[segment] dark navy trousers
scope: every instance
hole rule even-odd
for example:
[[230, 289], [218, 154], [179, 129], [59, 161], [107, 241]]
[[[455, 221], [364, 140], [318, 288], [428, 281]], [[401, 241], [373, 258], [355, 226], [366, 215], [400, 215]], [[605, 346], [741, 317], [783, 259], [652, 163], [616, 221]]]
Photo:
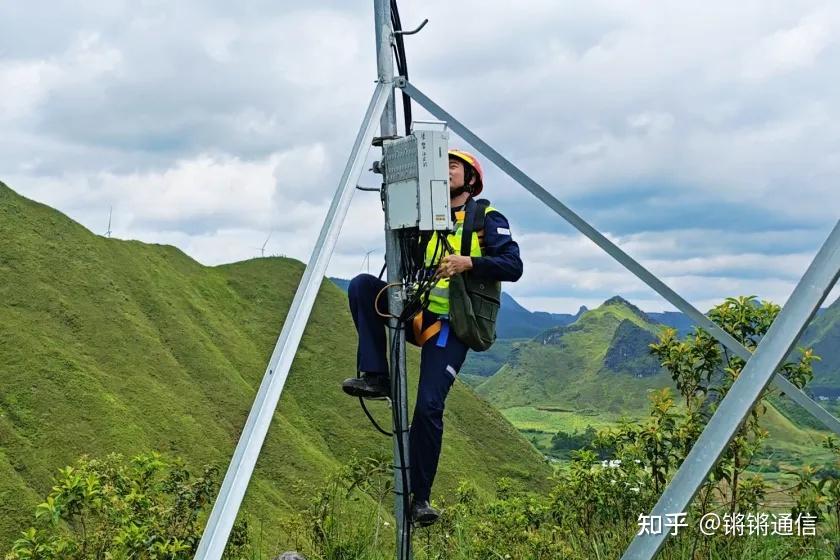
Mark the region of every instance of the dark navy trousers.
[[[468, 347], [450, 331], [445, 346], [439, 347], [437, 334], [427, 341], [421, 351], [420, 376], [416, 402], [409, 435], [411, 478], [412, 493], [416, 500], [428, 500], [437, 469], [441, 450], [443, 430], [443, 416], [445, 399], [466, 356]], [[387, 284], [370, 274], [361, 274], [351, 280], [348, 291], [350, 308], [358, 334], [357, 368], [360, 372], [388, 374], [386, 325], [387, 320], [376, 313], [374, 302], [378, 294]], [[387, 293], [383, 293], [378, 302], [380, 313], [387, 314]], [[414, 343], [414, 334], [410, 323], [405, 325], [406, 341]], [[424, 311], [424, 328], [438, 318], [432, 314]]]

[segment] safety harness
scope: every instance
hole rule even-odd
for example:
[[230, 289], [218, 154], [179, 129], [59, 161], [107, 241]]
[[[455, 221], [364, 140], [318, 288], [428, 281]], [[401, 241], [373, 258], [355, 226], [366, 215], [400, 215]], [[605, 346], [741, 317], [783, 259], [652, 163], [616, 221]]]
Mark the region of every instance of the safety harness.
[[[491, 205], [489, 201], [485, 199], [476, 200], [469, 198], [465, 205], [465, 210], [455, 212], [456, 222], [462, 222], [461, 244], [458, 249], [460, 255], [470, 256], [472, 244], [472, 233], [477, 233], [480, 246], [483, 246], [484, 220], [487, 208]], [[422, 310], [413, 317], [412, 326], [415, 344], [420, 347], [424, 346], [431, 338], [440, 333], [436, 346], [445, 347], [447, 343], [450, 329], [450, 315], [442, 315], [434, 322], [424, 328], [424, 314]]]
[[[414, 318], [412, 324], [414, 335], [414, 339], [417, 345], [421, 347], [431, 338], [442, 331], [444, 323], [448, 325], [448, 321], [445, 321], [440, 318], [423, 330], [423, 313], [421, 310]], [[437, 345], [441, 346], [441, 341], [439, 340]], [[442, 346], [445, 346], [446, 342], [444, 340]]]

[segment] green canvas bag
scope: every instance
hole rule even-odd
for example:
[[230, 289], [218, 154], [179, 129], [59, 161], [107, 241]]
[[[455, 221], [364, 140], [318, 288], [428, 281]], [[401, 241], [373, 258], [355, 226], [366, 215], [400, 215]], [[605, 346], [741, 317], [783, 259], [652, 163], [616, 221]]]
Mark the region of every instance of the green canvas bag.
[[[457, 337], [475, 351], [484, 351], [490, 348], [496, 339], [496, 323], [500, 307], [501, 282], [475, 277], [467, 271], [451, 277], [449, 285], [450, 315], [449, 317], [450, 325]], [[472, 236], [473, 232], [483, 228], [485, 214], [490, 201], [482, 199], [477, 200], [469, 199], [466, 205], [460, 251], [461, 255], [469, 256]]]

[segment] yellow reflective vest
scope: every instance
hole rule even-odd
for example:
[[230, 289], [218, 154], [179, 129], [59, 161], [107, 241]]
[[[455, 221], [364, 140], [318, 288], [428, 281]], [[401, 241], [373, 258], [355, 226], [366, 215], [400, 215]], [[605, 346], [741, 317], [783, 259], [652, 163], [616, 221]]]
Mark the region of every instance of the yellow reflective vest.
[[[450, 310], [449, 297], [449, 278], [440, 278], [430, 292], [428, 310], [439, 315], [448, 315]], [[436, 234], [426, 243], [424, 264], [428, 268], [436, 268], [446, 253], [446, 249], [443, 243]], [[447, 235], [447, 241], [457, 254], [460, 254], [465, 213], [464, 211], [456, 211], [455, 216], [455, 231]], [[483, 229], [472, 232], [472, 238], [470, 242], [470, 257], [483, 257], [482, 244], [484, 234]], [[490, 212], [497, 211], [494, 207], [488, 206], [485, 211], [485, 215]]]

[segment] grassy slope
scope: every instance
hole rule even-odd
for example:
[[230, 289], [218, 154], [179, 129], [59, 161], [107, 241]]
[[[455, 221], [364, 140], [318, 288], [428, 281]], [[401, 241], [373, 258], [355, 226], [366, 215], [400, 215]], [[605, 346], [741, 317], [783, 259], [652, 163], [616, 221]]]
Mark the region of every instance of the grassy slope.
[[[304, 266], [289, 259], [261, 259], [213, 268], [202, 266], [174, 248], [98, 237], [51, 208], [21, 198], [0, 182], [0, 516], [0, 550], [4, 550], [17, 531], [30, 522], [33, 506], [48, 490], [53, 473], [82, 454], [100, 455], [114, 451], [130, 455], [151, 449], [182, 455], [192, 465], [210, 462], [227, 465]], [[374, 433], [354, 400], [343, 397], [337, 383], [355, 369], [355, 338], [344, 294], [327, 281], [321, 290], [246, 498], [246, 508], [263, 520], [266, 533], [278, 531], [273, 521], [307, 502], [308, 494], [294, 485], [297, 480], [312, 484], [353, 453], [391, 452], [391, 441]], [[533, 450], [500, 415], [460, 383], [452, 392], [446, 418], [447, 428], [437, 493], [450, 492], [460, 478], [469, 477], [485, 489], [500, 475], [520, 477], [533, 487], [543, 486], [548, 469]], [[373, 406], [384, 423], [388, 416], [382, 404]], [[416, 371], [417, 354], [410, 355], [410, 371]]]
[[820, 316], [815, 318], [804, 334], [800, 346], [813, 347], [815, 353], [823, 359], [814, 364], [814, 378], [809, 386], [819, 393], [821, 388], [834, 389], [829, 393], [835, 397], [840, 395], [840, 350], [840, 298], [829, 306]]
[[[647, 409], [647, 389], [662, 387], [669, 384], [670, 380], [664, 373], [641, 379], [602, 370], [603, 360], [615, 332], [622, 320], [628, 320], [650, 332], [657, 332], [659, 327], [645, 320], [626, 305], [616, 301], [587, 312], [572, 326], [551, 331], [536, 340], [520, 346], [518, 355], [507, 363], [494, 375], [477, 387], [477, 392], [486, 397], [500, 408], [505, 409], [516, 406], [541, 405], [563, 406], [574, 410], [589, 409], [615, 414]], [[560, 334], [546, 345], [542, 341], [553, 332]]]
[[[802, 426], [788, 418], [784, 412], [771, 403], [761, 421], [762, 426], [768, 430], [769, 436], [765, 442], [759, 457], [755, 460], [752, 468], [764, 475], [767, 480], [784, 485], [794, 484], [796, 477], [791, 473], [800, 469], [801, 465], [808, 464], [818, 467], [834, 466], [836, 463], [830, 452], [823, 448], [821, 444], [828, 432]], [[772, 496], [770, 502], [774, 501]]]
[[460, 374], [464, 374], [481, 378], [485, 378], [494, 375], [498, 370], [508, 359], [512, 350], [518, 345], [529, 341], [529, 339], [497, 339], [491, 348], [483, 352], [470, 352], [462, 367]]

